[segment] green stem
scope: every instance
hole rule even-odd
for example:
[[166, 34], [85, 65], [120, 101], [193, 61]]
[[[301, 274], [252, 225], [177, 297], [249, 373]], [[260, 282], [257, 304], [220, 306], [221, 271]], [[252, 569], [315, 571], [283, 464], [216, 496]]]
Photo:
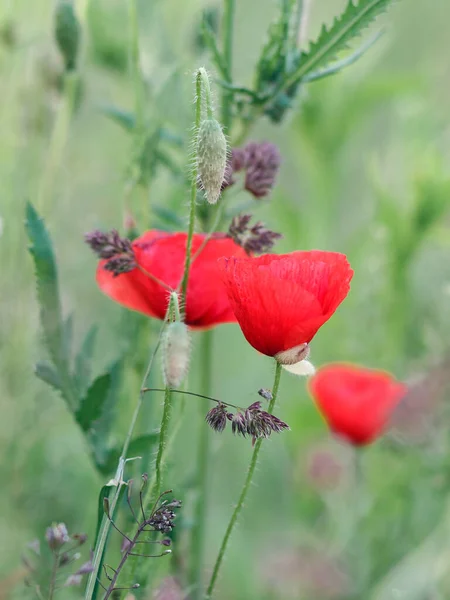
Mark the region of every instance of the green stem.
[[[141, 407], [145, 397], [145, 390], [148, 377], [152, 368], [155, 356], [158, 349], [164, 327], [164, 324], [160, 331], [157, 343], [149, 361], [142, 383], [138, 400], [132, 418], [125, 441], [114, 478], [116, 485], [115, 491], [110, 501], [110, 514], [114, 515], [115, 508], [118, 501], [123, 480], [123, 475], [126, 462], [126, 458], [129, 446], [136, 424]], [[110, 521], [105, 513], [103, 517], [92, 560], [93, 569], [89, 576], [85, 593], [84, 600], [91, 600], [94, 596], [94, 592], [96, 588], [97, 578], [102, 562], [106, 542], [110, 526]]]
[[[259, 438], [255, 444], [248, 472], [237, 504], [234, 510], [224, 536], [214, 567], [205, 598], [209, 600], [211, 599], [229, 540], [232, 532], [242, 509], [251, 484], [256, 467], [259, 454], [263, 439]], [[277, 398], [281, 374], [281, 366], [277, 361], [273, 387], [272, 392], [272, 398], [269, 405], [268, 412], [272, 413]]]
[[130, 36], [129, 40], [130, 46], [130, 69], [133, 83], [135, 98], [135, 128], [138, 136], [142, 133], [144, 117], [143, 86], [140, 67], [139, 36], [139, 25], [137, 5], [137, 0], [129, 0], [129, 14]]
[[57, 174], [68, 138], [71, 120], [73, 114], [78, 85], [79, 80], [76, 72], [71, 73], [66, 73], [64, 77], [64, 95], [61, 106], [58, 111], [53, 129], [43, 173], [38, 192], [37, 206], [42, 213], [45, 204], [48, 199], [48, 212], [50, 211], [53, 201], [53, 189]]
[[[184, 300], [186, 299], [186, 295], [191, 261], [192, 239], [194, 234], [196, 205], [197, 185], [197, 181], [198, 171], [197, 162], [195, 161], [192, 169], [191, 178], [189, 221], [187, 236], [186, 251], [184, 270], [181, 286], [181, 293]], [[196, 88], [196, 94], [195, 133], [195, 139], [197, 138], [198, 130], [200, 126], [202, 113], [202, 83], [203, 75], [200, 68], [197, 73], [195, 82]]]
[[54, 594], [55, 593], [56, 581], [57, 570], [59, 565], [59, 553], [55, 551], [53, 558], [53, 563], [52, 567], [50, 583], [48, 595], [48, 600], [53, 600]]
[[[228, 83], [232, 82], [233, 47], [234, 20], [235, 12], [235, 0], [224, 0], [223, 31], [223, 57], [229, 77]], [[233, 92], [228, 90], [224, 90], [222, 98], [222, 124], [227, 134], [230, 135], [230, 130], [232, 118], [231, 111]]]
[[167, 441], [167, 437], [172, 409], [171, 400], [171, 391], [169, 387], [166, 386], [164, 398], [164, 405], [160, 431], [158, 450], [155, 465], [155, 485], [151, 495], [155, 498], [158, 498], [161, 492], [163, 460]]
[[[190, 582], [194, 585], [193, 600], [200, 600], [202, 596], [202, 573], [204, 562], [205, 538], [207, 516], [210, 469], [210, 432], [204, 421], [205, 415], [209, 407], [209, 401], [205, 399], [199, 403], [200, 412], [199, 417], [200, 426], [197, 462], [197, 473], [196, 477], [197, 491], [196, 505], [194, 511], [194, 521], [195, 525], [192, 531], [191, 546], [192, 561]], [[212, 375], [212, 350], [213, 334], [211, 330], [203, 333], [201, 351], [202, 355], [201, 370], [202, 368], [201, 392], [205, 395], [210, 395]]]

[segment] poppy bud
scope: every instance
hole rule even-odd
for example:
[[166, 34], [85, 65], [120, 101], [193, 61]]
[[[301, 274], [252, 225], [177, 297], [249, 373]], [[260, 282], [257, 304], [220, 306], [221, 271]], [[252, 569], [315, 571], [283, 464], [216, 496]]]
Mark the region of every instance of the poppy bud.
[[64, 61], [66, 71], [71, 71], [75, 69], [79, 50], [80, 32], [80, 26], [74, 10], [74, 6], [70, 0], [61, 0], [56, 7], [55, 16], [55, 39]]
[[190, 352], [190, 338], [188, 328], [185, 323], [178, 321], [167, 324], [166, 331], [163, 340], [163, 350], [162, 354], [163, 358], [163, 372], [165, 384], [171, 388], [179, 387], [187, 373], [188, 369]]
[[219, 123], [216, 119], [210, 118], [202, 121], [198, 130], [197, 143], [197, 156], [198, 174], [199, 180], [205, 192], [207, 201], [211, 204], [215, 204], [220, 196], [222, 184], [224, 179], [227, 160], [227, 142], [225, 136]]

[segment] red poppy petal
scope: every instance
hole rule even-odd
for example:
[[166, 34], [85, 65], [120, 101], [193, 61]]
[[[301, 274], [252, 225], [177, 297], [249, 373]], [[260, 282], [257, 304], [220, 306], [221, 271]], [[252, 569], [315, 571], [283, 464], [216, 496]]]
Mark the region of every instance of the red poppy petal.
[[331, 430], [357, 445], [369, 443], [378, 437], [383, 431], [393, 410], [406, 392], [406, 386], [393, 378], [390, 374], [345, 364], [331, 364], [322, 368], [310, 379], [309, 384], [310, 391], [330, 427]]
[[99, 287], [104, 293], [120, 304], [128, 308], [148, 315], [152, 317], [157, 316], [152, 306], [148, 292], [148, 278], [143, 275], [138, 269], [115, 276], [104, 268], [105, 261], [100, 261], [96, 274], [96, 280]]

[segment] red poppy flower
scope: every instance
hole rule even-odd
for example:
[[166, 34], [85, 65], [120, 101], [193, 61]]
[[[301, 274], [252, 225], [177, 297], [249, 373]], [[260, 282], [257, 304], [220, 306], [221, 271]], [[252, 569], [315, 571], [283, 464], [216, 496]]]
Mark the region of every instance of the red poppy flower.
[[373, 441], [382, 434], [395, 407], [406, 394], [407, 386], [395, 380], [389, 373], [346, 364], [337, 363], [328, 365], [320, 369], [309, 381], [310, 392], [332, 431], [355, 445], [364, 445]]
[[246, 257], [234, 257], [221, 259], [219, 263], [228, 292], [231, 305], [244, 335], [249, 343], [258, 351], [269, 356], [274, 356], [283, 364], [293, 364], [305, 358], [304, 352], [306, 344], [310, 342], [318, 330], [332, 315], [348, 293], [353, 272], [344, 254], [318, 251], [299, 252], [282, 255], [267, 254], [256, 258]]
[[[187, 233], [168, 233], [152, 229], [133, 241], [132, 246], [135, 261], [138, 266], [130, 271], [116, 275], [105, 269], [105, 260], [100, 261], [97, 271], [97, 282], [101, 290], [117, 302], [131, 309], [159, 319], [164, 319], [168, 305], [170, 289], [176, 290], [180, 284], [183, 274], [186, 251]], [[192, 327], [211, 327], [217, 324], [236, 321], [227, 296], [217, 264], [218, 257], [234, 255], [244, 257], [246, 252], [231, 239], [221, 234], [212, 236], [192, 263], [189, 276], [185, 306], [186, 324]], [[191, 257], [195, 255], [205, 240], [205, 234], [194, 234]], [[158, 283], [154, 278], [166, 285]]]

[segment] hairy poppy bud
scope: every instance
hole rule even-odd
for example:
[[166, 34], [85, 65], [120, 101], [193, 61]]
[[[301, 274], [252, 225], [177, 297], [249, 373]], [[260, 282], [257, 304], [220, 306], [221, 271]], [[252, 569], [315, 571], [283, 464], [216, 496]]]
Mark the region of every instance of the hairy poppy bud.
[[210, 118], [202, 121], [198, 130], [197, 143], [197, 156], [198, 174], [199, 180], [205, 192], [207, 201], [211, 204], [215, 204], [220, 196], [222, 184], [224, 180], [227, 157], [227, 142], [225, 136], [219, 123], [216, 119]]
[[80, 32], [80, 26], [76, 16], [73, 4], [70, 0], [61, 0], [56, 7], [55, 16], [55, 38], [59, 49], [63, 57], [66, 71], [71, 71], [75, 69], [79, 50]]
[[189, 364], [190, 348], [190, 338], [188, 328], [185, 323], [178, 321], [167, 324], [166, 331], [163, 340], [163, 371], [165, 383], [168, 387], [172, 388], [179, 387], [187, 373]]

